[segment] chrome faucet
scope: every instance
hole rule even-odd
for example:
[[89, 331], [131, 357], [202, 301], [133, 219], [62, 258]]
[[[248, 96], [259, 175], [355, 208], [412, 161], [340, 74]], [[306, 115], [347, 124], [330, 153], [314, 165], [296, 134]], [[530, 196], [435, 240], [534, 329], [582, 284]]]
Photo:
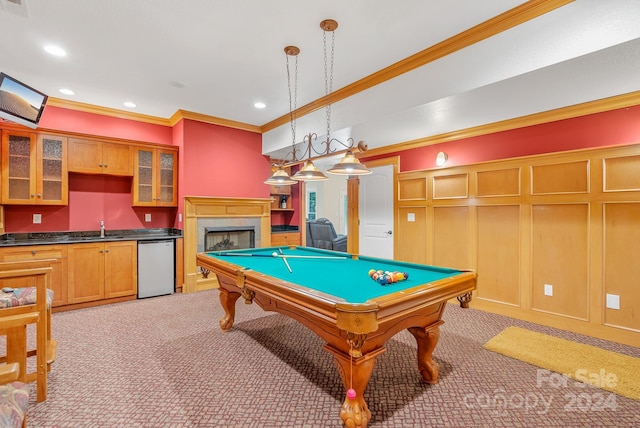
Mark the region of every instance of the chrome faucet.
[[104, 238], [105, 236], [105, 227], [104, 220], [100, 220], [100, 238]]

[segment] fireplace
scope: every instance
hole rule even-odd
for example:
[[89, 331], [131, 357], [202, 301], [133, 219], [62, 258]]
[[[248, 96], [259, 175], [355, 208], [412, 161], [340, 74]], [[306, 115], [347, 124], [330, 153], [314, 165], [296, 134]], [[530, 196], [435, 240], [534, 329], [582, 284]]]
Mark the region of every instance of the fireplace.
[[255, 248], [255, 226], [247, 227], [243, 226], [239, 227], [229, 226], [231, 227], [204, 227], [204, 245], [205, 251], [219, 251], [250, 248]]
[[[258, 248], [271, 245], [271, 212], [270, 207], [272, 202], [270, 198], [225, 198], [194, 196], [185, 196], [184, 201], [184, 281], [183, 292], [194, 292], [218, 287], [216, 275], [211, 275], [207, 278], [203, 278], [196, 264], [196, 253], [210, 250], [217, 242], [211, 244], [205, 242], [205, 229], [222, 231], [222, 236], [219, 241], [232, 241], [237, 248]], [[243, 230], [252, 230], [254, 237], [242, 238], [236, 234]], [[248, 232], [242, 235], [252, 235]], [[247, 238], [249, 243], [244, 243]]]

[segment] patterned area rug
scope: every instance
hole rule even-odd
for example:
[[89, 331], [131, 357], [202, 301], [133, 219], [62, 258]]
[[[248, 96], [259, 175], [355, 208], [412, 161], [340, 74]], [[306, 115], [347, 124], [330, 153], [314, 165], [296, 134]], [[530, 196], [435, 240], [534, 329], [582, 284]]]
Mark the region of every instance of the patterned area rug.
[[[595, 347], [512, 326], [504, 330], [486, 343], [484, 348], [534, 365], [560, 374], [566, 377], [591, 385], [640, 401], [640, 359]], [[548, 377], [548, 381], [566, 383], [565, 379]]]

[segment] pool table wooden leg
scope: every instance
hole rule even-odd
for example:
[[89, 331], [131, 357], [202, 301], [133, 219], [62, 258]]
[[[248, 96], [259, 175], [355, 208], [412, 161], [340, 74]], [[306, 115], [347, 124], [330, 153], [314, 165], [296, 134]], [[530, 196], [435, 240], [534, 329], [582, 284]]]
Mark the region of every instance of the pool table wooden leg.
[[240, 298], [241, 294], [235, 292], [231, 292], [221, 286], [219, 289], [220, 294], [219, 297], [221, 305], [225, 312], [225, 316], [221, 318], [219, 322], [220, 326], [223, 331], [227, 331], [231, 329], [233, 325], [235, 317], [235, 307], [236, 301]]
[[418, 366], [423, 380], [431, 384], [437, 383], [439, 374], [439, 367], [436, 361], [432, 360], [432, 354], [438, 342], [440, 335], [439, 327], [443, 322], [443, 320], [425, 327], [411, 327], [407, 330], [415, 337], [417, 344], [417, 352]]
[[333, 354], [335, 363], [338, 369], [345, 387], [345, 392], [352, 388], [356, 394], [354, 398], [346, 397], [341, 409], [340, 416], [345, 427], [352, 428], [362, 428], [366, 427], [371, 418], [371, 413], [364, 399], [363, 395], [373, 370], [376, 357], [387, 350], [384, 348], [379, 348], [358, 358], [351, 357], [347, 354], [328, 345], [325, 345], [325, 349]]

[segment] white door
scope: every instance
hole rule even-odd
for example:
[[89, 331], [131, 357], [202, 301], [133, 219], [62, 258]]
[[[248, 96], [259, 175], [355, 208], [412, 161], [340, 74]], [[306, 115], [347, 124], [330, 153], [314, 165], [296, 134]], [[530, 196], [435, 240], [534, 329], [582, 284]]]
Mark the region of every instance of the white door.
[[372, 174], [359, 177], [359, 215], [360, 219], [359, 232], [359, 254], [389, 259], [393, 259], [394, 253], [393, 222], [393, 165], [384, 166], [371, 168]]

